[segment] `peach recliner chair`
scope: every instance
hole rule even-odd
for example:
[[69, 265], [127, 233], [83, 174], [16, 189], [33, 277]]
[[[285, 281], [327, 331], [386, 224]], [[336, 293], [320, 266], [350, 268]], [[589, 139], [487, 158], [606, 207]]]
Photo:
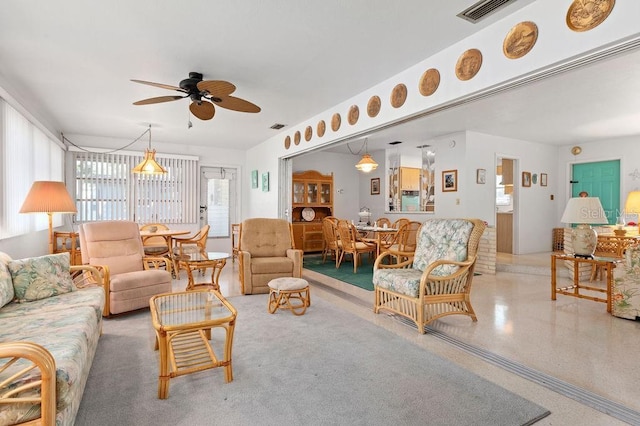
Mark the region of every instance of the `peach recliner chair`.
[[[128, 221], [105, 221], [81, 224], [79, 230], [82, 260], [84, 264], [99, 265], [104, 275], [106, 301], [103, 315], [107, 316], [149, 307], [149, 299], [156, 294], [172, 292], [171, 262], [165, 257], [146, 257], [140, 235], [138, 224]], [[166, 266], [167, 270], [159, 269]]]
[[239, 274], [243, 294], [269, 293], [268, 282], [275, 278], [284, 277], [291, 277], [302, 278], [303, 250], [294, 249], [292, 225], [284, 219], [262, 218], [253, 218], [244, 220], [240, 226], [238, 255], [239, 261]]

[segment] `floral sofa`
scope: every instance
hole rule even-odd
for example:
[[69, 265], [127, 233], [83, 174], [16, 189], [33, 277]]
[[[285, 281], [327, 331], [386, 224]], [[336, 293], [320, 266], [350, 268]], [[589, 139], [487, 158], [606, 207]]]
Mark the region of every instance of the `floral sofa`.
[[633, 247], [627, 249], [625, 253], [624, 263], [614, 269], [614, 280], [612, 288], [612, 314], [615, 316], [635, 320], [640, 318], [640, 247]]
[[68, 253], [14, 260], [0, 251], [0, 425], [29, 424], [34, 420], [43, 425], [73, 425], [101, 332], [102, 314], [105, 299], [101, 276], [97, 269], [91, 266], [70, 266]]

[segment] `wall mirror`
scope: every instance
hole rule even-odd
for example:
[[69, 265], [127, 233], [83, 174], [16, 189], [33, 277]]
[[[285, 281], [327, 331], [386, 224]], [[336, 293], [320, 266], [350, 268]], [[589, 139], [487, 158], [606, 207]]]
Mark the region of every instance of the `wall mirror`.
[[386, 211], [391, 213], [396, 212], [416, 212], [433, 213], [435, 209], [435, 151], [432, 146], [425, 144], [396, 143], [392, 148], [386, 149], [386, 185], [388, 197]]

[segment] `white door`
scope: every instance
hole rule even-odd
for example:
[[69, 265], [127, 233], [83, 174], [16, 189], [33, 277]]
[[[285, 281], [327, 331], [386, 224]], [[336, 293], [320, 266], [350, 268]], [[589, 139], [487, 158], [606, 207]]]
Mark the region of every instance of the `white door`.
[[204, 227], [205, 223], [210, 225], [209, 238], [230, 238], [231, 232], [231, 224], [237, 222], [237, 169], [233, 168], [217, 167], [201, 167], [201, 184], [200, 225]]

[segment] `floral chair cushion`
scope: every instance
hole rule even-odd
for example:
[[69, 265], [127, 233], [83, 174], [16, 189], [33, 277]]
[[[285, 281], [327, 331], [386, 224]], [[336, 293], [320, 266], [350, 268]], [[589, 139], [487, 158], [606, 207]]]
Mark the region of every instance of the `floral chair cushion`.
[[377, 286], [402, 294], [412, 297], [417, 298], [419, 293], [420, 282], [422, 275], [422, 271], [411, 268], [405, 269], [378, 269], [374, 271], [373, 279], [373, 283]]
[[[442, 260], [463, 261], [467, 260], [467, 247], [472, 230], [474, 226], [472, 222], [462, 219], [431, 219], [424, 222], [418, 235], [417, 246], [414, 258], [413, 268], [423, 271], [432, 263], [438, 260]], [[459, 267], [455, 265], [441, 265], [431, 272], [432, 275], [443, 276], [449, 275], [455, 273]]]
[[13, 260], [9, 262], [9, 267], [12, 277], [16, 300], [19, 302], [24, 302], [42, 299], [61, 294], [67, 293], [76, 290], [71, 278], [70, 271], [70, 260], [69, 253], [56, 254], [17, 260]]
[[615, 316], [634, 320], [640, 316], [640, 249], [636, 248], [630, 248], [626, 250], [624, 264], [619, 266], [614, 269], [614, 280], [612, 290], [612, 314]]
[[13, 300], [14, 296], [14, 290], [13, 283], [10, 271], [9, 272], [8, 264], [11, 260], [10, 256], [4, 253], [0, 252], [0, 307], [4, 306]]

